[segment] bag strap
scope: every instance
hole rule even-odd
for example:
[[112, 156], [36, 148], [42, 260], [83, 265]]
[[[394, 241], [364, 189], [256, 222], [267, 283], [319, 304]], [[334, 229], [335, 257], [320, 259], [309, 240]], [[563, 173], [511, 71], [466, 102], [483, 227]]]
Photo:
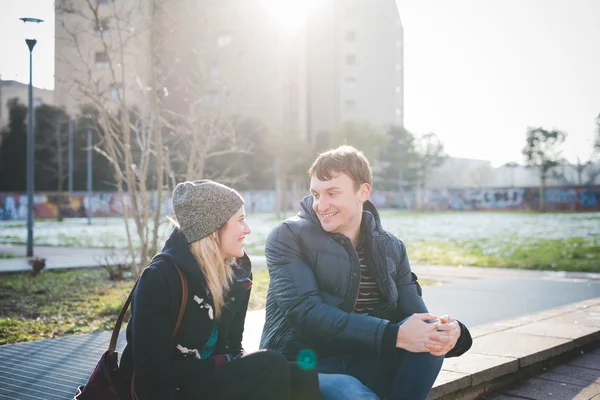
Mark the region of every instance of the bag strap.
[[[122, 308], [112, 333], [108, 349], [109, 351], [113, 352], [115, 351], [119, 333], [121, 328], [124, 317], [130, 305], [133, 294], [139, 282], [140, 276], [136, 281], [129, 295]], [[186, 276], [177, 265], [173, 263], [180, 276], [182, 287], [182, 299], [177, 322], [172, 334], [172, 338], [176, 335], [179, 329], [187, 303], [188, 295], [188, 288]], [[158, 259], [165, 258], [160, 256], [152, 259], [148, 265], [149, 266]]]
[[180, 306], [180, 309], [176, 325], [174, 329], [172, 334], [172, 338], [175, 337], [179, 329], [185, 310], [187, 305], [188, 295], [188, 289], [187, 280], [185, 275], [175, 263], [173, 263], [178, 272], [180, 276], [182, 287], [182, 298]]

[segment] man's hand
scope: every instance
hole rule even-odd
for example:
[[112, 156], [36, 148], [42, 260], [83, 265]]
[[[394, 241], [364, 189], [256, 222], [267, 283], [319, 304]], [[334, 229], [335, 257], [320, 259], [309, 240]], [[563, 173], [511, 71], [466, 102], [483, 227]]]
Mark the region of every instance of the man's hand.
[[427, 313], [422, 313], [420, 314], [414, 314], [405, 320], [399, 327], [397, 336], [396, 347], [415, 353], [422, 352], [428, 352], [432, 351], [426, 346], [426, 342], [431, 344], [435, 343], [429, 338], [436, 330], [438, 324], [424, 322], [428, 320], [434, 321], [439, 318], [435, 316]]
[[454, 348], [461, 334], [460, 326], [454, 318], [453, 318], [446, 315], [440, 318], [440, 322], [437, 326], [437, 331], [429, 335], [430, 342], [425, 343], [425, 346], [432, 355], [437, 356], [443, 356]]

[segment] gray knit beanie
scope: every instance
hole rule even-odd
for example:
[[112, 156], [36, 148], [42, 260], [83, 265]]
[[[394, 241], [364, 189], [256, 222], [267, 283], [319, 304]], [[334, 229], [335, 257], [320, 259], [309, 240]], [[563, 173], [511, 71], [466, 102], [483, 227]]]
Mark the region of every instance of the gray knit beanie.
[[199, 240], [218, 230], [222, 226], [244, 205], [244, 198], [235, 190], [219, 183], [207, 180], [179, 182], [172, 195], [175, 216], [180, 226], [180, 230], [188, 244]]

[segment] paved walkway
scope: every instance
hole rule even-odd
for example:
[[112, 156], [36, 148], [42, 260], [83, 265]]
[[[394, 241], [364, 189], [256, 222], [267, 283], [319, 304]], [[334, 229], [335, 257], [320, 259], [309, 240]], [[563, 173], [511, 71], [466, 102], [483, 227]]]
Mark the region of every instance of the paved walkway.
[[[600, 297], [532, 314], [522, 315], [505, 321], [481, 325], [472, 329], [474, 340], [473, 348], [461, 358], [446, 359], [429, 399], [450, 398], [461, 391], [476, 389], [485, 383], [492, 382], [509, 374], [517, 373], [521, 369], [600, 339]], [[0, 398], [20, 400], [66, 400], [72, 397], [77, 386], [85, 383], [102, 352], [106, 350], [110, 335], [109, 331], [97, 333], [0, 346]], [[600, 393], [595, 384], [600, 373], [597, 362], [599, 357], [595, 356], [566, 364], [530, 383], [524, 382], [524, 390], [529, 390], [529, 397], [518, 397], [518, 389], [510, 388], [491, 398], [495, 400], [520, 398], [531, 399], [590, 399]], [[264, 310], [248, 312], [244, 335], [244, 347], [249, 351], [256, 350], [264, 320]], [[577, 390], [584, 392], [580, 397], [543, 396], [558, 379], [557, 374], [566, 375], [558, 385], [563, 391], [551, 387], [557, 393], [572, 393]], [[121, 352], [125, 344], [123, 330], [116, 350]], [[567, 371], [573, 365], [580, 369]], [[446, 306], [452, 308], [452, 298]]]
[[[34, 248], [34, 258], [46, 258], [46, 269], [87, 268], [92, 268], [104, 265], [110, 266], [122, 263], [131, 259], [131, 258], [126, 250], [121, 250], [98, 248], [82, 248], [64, 247], [38, 246]], [[0, 258], [0, 273], [20, 272], [31, 271], [26, 254], [26, 246], [18, 245], [0, 244], [0, 254], [10, 254], [16, 256], [12, 258]], [[257, 267], [263, 267], [266, 265], [264, 256], [252, 256], [253, 264]]]
[[[483, 395], [521, 378], [539, 363], [544, 363], [556, 357], [567, 355], [583, 347], [600, 344], [600, 296], [591, 299], [545, 310], [537, 313], [523, 315], [474, 327], [471, 331], [473, 338], [473, 347], [464, 355], [457, 358], [446, 359], [429, 399], [475, 399], [477, 395]], [[533, 398], [566, 400], [572, 397], [558, 397], [542, 396]], [[596, 392], [591, 398], [600, 392]]]
[[[424, 299], [432, 313], [446, 313], [458, 317], [471, 328], [475, 340], [473, 349], [464, 356], [446, 361], [430, 398], [441, 398], [518, 371], [522, 368], [587, 343], [591, 339], [600, 340], [600, 274], [590, 274], [466, 267], [416, 265], [412, 268], [420, 278], [428, 278], [445, 284], [424, 287]], [[15, 399], [71, 399], [76, 385], [83, 384], [101, 353], [106, 349], [110, 331], [13, 345], [0, 346], [0, 398]], [[36, 256], [46, 258], [49, 268], [95, 267], [106, 254], [106, 249], [80, 249], [53, 247], [37, 247]], [[248, 313], [243, 343], [248, 351], [257, 349], [264, 318], [264, 309]], [[25, 247], [0, 245], [0, 252], [16, 254], [17, 258], [0, 260], [0, 272], [21, 271], [30, 270], [25, 257]], [[573, 391], [580, 387], [583, 397], [595, 390], [597, 376], [595, 366], [583, 371], [575, 370], [577, 380], [558, 382]], [[521, 395], [512, 389], [494, 395], [493, 399], [523, 398], [527, 399], [568, 397], [545, 397], [525, 384], [528, 395]], [[265, 257], [252, 257], [254, 267], [265, 267]], [[548, 375], [544, 375], [531, 385], [550, 385]], [[593, 357], [585, 363], [598, 361], [598, 357]], [[125, 345], [123, 339], [119, 344], [119, 349]], [[558, 374], [569, 375], [561, 369]], [[588, 389], [583, 382], [591, 382]]]
[[558, 399], [575, 399], [579, 400], [600, 399], [600, 347], [592, 350], [564, 363], [549, 369], [533, 377], [487, 395], [482, 396], [481, 400], [516, 400], [520, 399], [535, 400]]
[[[544, 271], [496, 268], [464, 267], [417, 264], [412, 264], [413, 271], [421, 278], [426, 278], [445, 283], [486, 278], [531, 279], [589, 282], [600, 282], [600, 273], [591, 273], [552, 271]], [[34, 257], [46, 258], [47, 269], [94, 267], [119, 263], [128, 258], [127, 252], [123, 250], [115, 250], [99, 248], [79, 248], [40, 246], [34, 248]], [[22, 245], [14, 245], [0, 244], [0, 253], [11, 254], [17, 257], [12, 258], [0, 259], [0, 273], [24, 271], [30, 271], [31, 269], [27, 262], [26, 253], [26, 247]], [[265, 256], [259, 255], [250, 255], [254, 267], [261, 268], [266, 266]]]

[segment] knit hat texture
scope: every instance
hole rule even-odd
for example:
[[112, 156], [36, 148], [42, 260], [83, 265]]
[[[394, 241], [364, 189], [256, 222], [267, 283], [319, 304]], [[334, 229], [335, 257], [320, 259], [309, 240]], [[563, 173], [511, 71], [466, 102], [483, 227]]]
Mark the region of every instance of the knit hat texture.
[[209, 180], [198, 180], [179, 183], [176, 187], [172, 195], [175, 216], [180, 226], [180, 230], [188, 244], [199, 240], [218, 230], [222, 226], [244, 205], [244, 199], [237, 191], [222, 184]]

